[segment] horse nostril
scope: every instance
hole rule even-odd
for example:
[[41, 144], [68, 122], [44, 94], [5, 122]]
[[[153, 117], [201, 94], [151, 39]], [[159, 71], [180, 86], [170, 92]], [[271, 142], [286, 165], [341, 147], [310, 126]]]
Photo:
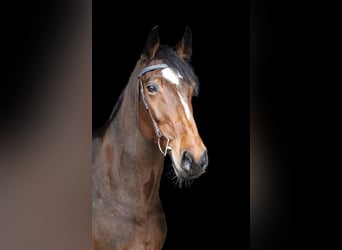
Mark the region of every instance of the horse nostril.
[[189, 151], [184, 151], [182, 156], [181, 161], [183, 168], [188, 171], [199, 171], [206, 168], [208, 164], [208, 156], [207, 151], [204, 151], [199, 161], [196, 163], [192, 155]]
[[205, 150], [205, 151], [201, 157], [199, 161], [199, 163], [198, 163], [201, 168], [206, 168], [208, 164], [208, 157], [207, 150]]
[[188, 151], [184, 151], [182, 157], [181, 162], [182, 160], [182, 165], [188, 170], [190, 170], [192, 168], [193, 162], [193, 158], [190, 152]]

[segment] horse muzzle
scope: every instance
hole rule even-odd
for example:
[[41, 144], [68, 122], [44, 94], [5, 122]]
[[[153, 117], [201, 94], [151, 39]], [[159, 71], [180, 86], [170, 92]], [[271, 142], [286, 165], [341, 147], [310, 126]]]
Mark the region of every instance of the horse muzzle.
[[179, 178], [186, 179], [191, 179], [199, 177], [200, 175], [204, 173], [208, 165], [208, 157], [207, 150], [205, 150], [200, 158], [197, 162], [195, 161], [193, 156], [190, 151], [185, 150], [182, 154], [179, 166], [180, 166], [181, 170], [182, 171], [177, 171], [177, 175]]

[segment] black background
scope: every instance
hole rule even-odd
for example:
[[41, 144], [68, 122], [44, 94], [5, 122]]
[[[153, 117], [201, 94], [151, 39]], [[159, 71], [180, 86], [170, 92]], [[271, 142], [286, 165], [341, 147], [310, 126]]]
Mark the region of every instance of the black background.
[[[249, 6], [227, 6], [218, 17], [213, 12], [208, 19], [207, 14], [220, 8], [208, 9], [207, 13], [171, 8], [165, 14], [163, 7], [156, 11], [160, 14], [164, 14], [164, 18], [151, 18], [152, 22], [146, 21], [146, 16], [153, 15], [157, 12], [148, 8], [138, 10], [136, 14], [124, 9], [116, 9], [117, 12], [122, 12], [122, 20], [113, 12], [114, 6], [94, 3], [93, 9], [93, 129], [99, 128], [106, 122], [140, 55], [152, 26], [158, 25], [162, 44], [173, 46], [180, 40], [187, 24], [191, 27], [193, 34], [193, 49], [192, 64], [200, 82], [200, 95], [193, 98], [194, 115], [201, 136], [208, 149], [209, 164], [207, 173], [196, 180], [190, 188], [178, 189], [164, 173], [161, 180], [160, 194], [167, 220], [168, 232], [164, 249], [228, 249], [238, 245], [240, 249], [247, 249], [249, 245], [249, 52]], [[165, 165], [169, 165], [168, 158]]]

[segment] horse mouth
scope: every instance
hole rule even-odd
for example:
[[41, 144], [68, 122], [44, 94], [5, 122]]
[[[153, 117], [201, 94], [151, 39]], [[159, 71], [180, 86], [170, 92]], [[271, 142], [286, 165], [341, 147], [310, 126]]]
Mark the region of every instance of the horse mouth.
[[203, 174], [205, 172], [203, 171], [193, 171], [187, 170], [186, 171], [187, 167], [183, 167], [183, 168], [179, 166], [179, 165], [175, 163], [172, 157], [171, 158], [173, 169], [175, 174], [179, 180], [191, 180], [197, 178]]

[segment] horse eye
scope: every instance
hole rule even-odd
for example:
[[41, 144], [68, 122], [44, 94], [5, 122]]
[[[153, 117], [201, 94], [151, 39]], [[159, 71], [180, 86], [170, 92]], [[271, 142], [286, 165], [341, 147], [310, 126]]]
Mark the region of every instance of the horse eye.
[[157, 92], [158, 92], [159, 89], [158, 85], [154, 84], [149, 84], [147, 85], [147, 89], [150, 93]]

